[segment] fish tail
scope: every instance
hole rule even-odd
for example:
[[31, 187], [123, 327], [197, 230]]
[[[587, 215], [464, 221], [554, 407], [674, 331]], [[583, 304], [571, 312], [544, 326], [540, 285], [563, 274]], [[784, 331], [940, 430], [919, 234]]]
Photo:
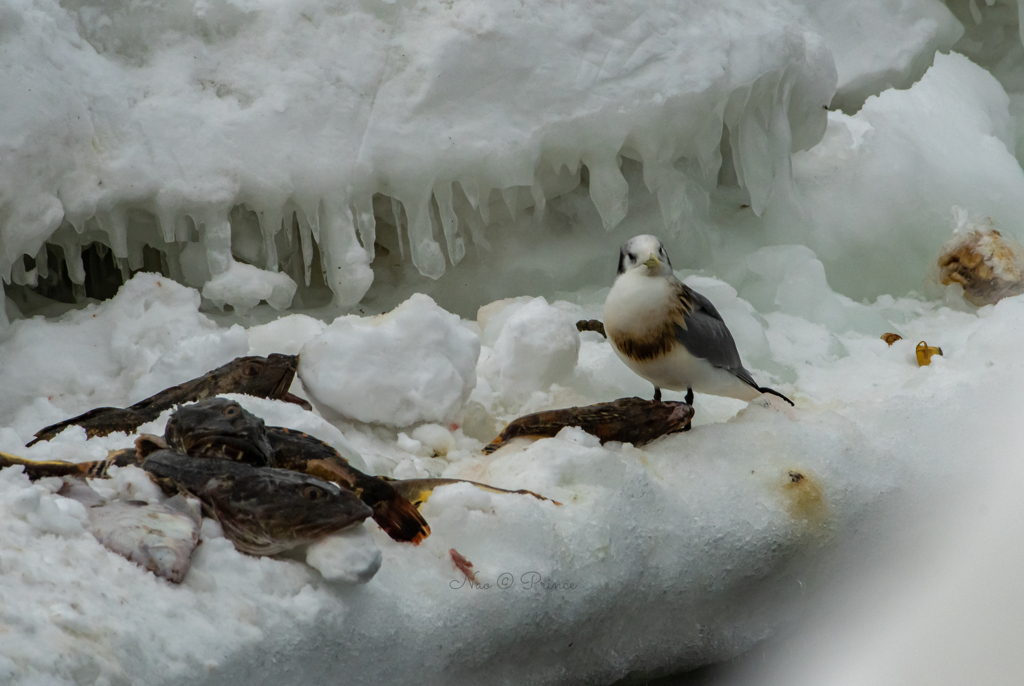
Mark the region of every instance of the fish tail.
[[491, 454], [500, 448], [504, 444], [500, 436], [490, 443], [484, 446], [482, 450], [483, 454]]
[[396, 492], [393, 496], [385, 500], [378, 501], [372, 505], [374, 521], [394, 540], [401, 542], [409, 542], [416, 545], [429, 536], [431, 532], [429, 525], [411, 502]]

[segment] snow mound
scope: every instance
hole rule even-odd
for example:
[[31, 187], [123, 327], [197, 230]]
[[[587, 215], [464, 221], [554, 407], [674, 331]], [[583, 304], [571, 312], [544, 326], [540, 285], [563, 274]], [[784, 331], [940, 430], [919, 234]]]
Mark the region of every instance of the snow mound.
[[41, 318], [13, 321], [9, 329], [0, 379], [6, 391], [0, 399], [0, 415], [9, 416], [20, 414], [33, 416], [38, 428], [99, 406], [126, 406], [174, 385], [199, 376], [248, 352], [248, 341], [243, 327], [221, 328], [199, 311], [200, 294], [167, 278], [142, 273], [125, 284], [114, 299], [69, 312], [53, 322]]
[[535, 392], [547, 390], [554, 383], [561, 382], [571, 375], [579, 357], [580, 338], [573, 318], [565, 312], [548, 304], [543, 297], [512, 302], [489, 320], [483, 334], [488, 340], [493, 338], [493, 350], [484, 351], [482, 368], [487, 370], [489, 383], [512, 401], [521, 401]]
[[791, 197], [778, 196], [764, 216], [770, 244], [799, 243], [811, 248], [823, 264], [833, 288], [855, 299], [920, 290], [948, 235], [951, 206], [958, 205], [973, 214], [990, 216], [999, 231], [1019, 238], [1024, 236], [1024, 171], [1013, 155], [1015, 142], [1006, 93], [990, 74], [958, 54], [940, 55], [922, 79], [907, 91], [890, 90], [870, 99], [854, 117], [831, 112], [825, 139], [813, 149], [793, 155], [794, 185]]
[[303, 347], [300, 359], [299, 376], [313, 399], [336, 414], [363, 422], [384, 424], [400, 427], [422, 422], [448, 422], [476, 386], [476, 363], [480, 350], [479, 338], [462, 325], [458, 316], [444, 311], [425, 295], [416, 295], [388, 314], [367, 318], [352, 315], [335, 319], [326, 330]]

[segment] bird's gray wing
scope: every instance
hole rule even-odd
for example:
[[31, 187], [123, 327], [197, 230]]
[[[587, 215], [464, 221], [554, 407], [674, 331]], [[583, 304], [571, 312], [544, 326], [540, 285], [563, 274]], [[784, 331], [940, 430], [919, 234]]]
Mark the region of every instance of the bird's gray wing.
[[675, 337], [692, 355], [705, 359], [714, 366], [728, 370], [741, 380], [755, 388], [759, 388], [750, 374], [743, 366], [733, 338], [721, 316], [712, 303], [705, 297], [680, 283], [680, 299], [684, 306], [682, 319], [684, 326], [675, 324]]

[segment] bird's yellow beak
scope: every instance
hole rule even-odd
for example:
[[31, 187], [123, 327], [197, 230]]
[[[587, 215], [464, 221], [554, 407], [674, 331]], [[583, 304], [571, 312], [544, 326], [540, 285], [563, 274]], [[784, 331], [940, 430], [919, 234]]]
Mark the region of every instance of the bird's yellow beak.
[[644, 264], [652, 271], [660, 269], [660, 262], [657, 257], [653, 255], [647, 259]]

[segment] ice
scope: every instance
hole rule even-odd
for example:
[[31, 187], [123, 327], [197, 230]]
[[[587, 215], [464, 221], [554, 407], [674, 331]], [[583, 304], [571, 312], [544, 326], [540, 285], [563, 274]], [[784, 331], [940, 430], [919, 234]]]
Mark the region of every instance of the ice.
[[286, 274], [274, 274], [249, 265], [232, 261], [227, 270], [209, 279], [202, 288], [203, 296], [219, 306], [230, 304], [242, 313], [247, 313], [262, 301], [265, 301], [276, 310], [286, 310], [290, 305], [297, 287], [294, 281]]
[[934, 66], [908, 91], [891, 90], [869, 100], [854, 117], [831, 112], [824, 141], [810, 151], [794, 154], [793, 196], [781, 198], [765, 213], [765, 227], [773, 244], [798, 243], [811, 248], [822, 263], [834, 289], [855, 299], [919, 290], [949, 233], [951, 207], [958, 204], [971, 214], [989, 216], [999, 231], [1024, 238], [1024, 172], [1012, 153], [1014, 145], [1006, 93], [991, 75], [961, 55], [937, 55]]
[[476, 385], [476, 362], [480, 349], [478, 336], [461, 325], [458, 317], [444, 311], [426, 295], [416, 295], [388, 314], [365, 319], [355, 315], [338, 318], [321, 334], [302, 347], [299, 375], [312, 399], [337, 415], [360, 421], [400, 427], [421, 422], [448, 422]]
[[[616, 227], [630, 209], [620, 158], [643, 159], [646, 184], [659, 195], [669, 227], [689, 204], [701, 202], [717, 174], [723, 121], [734, 135], [733, 156], [759, 209], [787, 168], [790, 150], [808, 147], [818, 140], [836, 81], [830, 50], [813, 32], [821, 26], [799, 5], [782, 0], [764, 8], [733, 0], [709, 6], [629, 2], [592, 13], [585, 2], [554, 6], [539, 1], [517, 9], [479, 1], [454, 7], [378, 3], [339, 11], [313, 2], [232, 4], [47, 2], [14, 1], [5, 4], [3, 63], [28, 66], [5, 71], [0, 91], [8, 95], [1, 131], [12, 147], [3, 164], [4, 244], [0, 270], [7, 277], [24, 255], [35, 258], [46, 241], [62, 246], [72, 281], [82, 284], [81, 250], [95, 240], [110, 247], [122, 268], [140, 269], [145, 245], [163, 252], [169, 275], [197, 288], [234, 268], [235, 261], [309, 285], [314, 271], [342, 309], [358, 303], [375, 277], [370, 267], [381, 232], [405, 233], [412, 262], [421, 273], [435, 279], [500, 231], [511, 230], [519, 214], [577, 186], [581, 163], [587, 168], [589, 194], [605, 228]], [[245, 309], [252, 300], [266, 300], [267, 279], [249, 277], [211, 286], [211, 300]], [[385, 195], [406, 219], [400, 226], [372, 210], [374, 194]], [[911, 26], [936, 10], [920, 2], [898, 12]], [[916, 55], [945, 45], [937, 38], [902, 50]], [[565, 166], [571, 183], [556, 181]], [[274, 291], [271, 306], [286, 299]]]

